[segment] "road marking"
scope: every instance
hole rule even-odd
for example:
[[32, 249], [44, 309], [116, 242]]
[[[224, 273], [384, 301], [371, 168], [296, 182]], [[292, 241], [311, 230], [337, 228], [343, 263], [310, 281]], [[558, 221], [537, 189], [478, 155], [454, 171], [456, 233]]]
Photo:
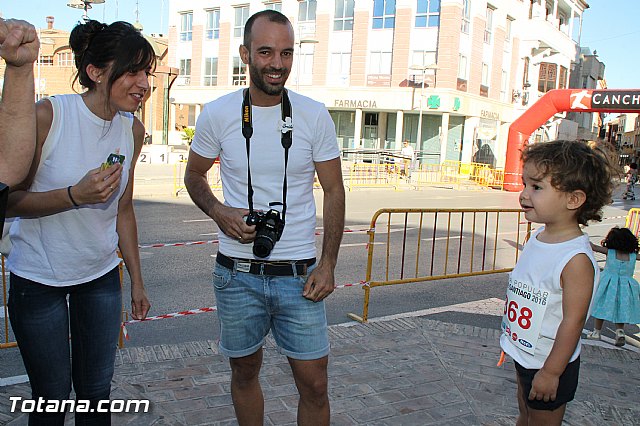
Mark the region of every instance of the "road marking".
[[[379, 322], [396, 319], [430, 315], [445, 312], [452, 312], [471, 313], [498, 316], [502, 316], [504, 309], [504, 300], [496, 298], [488, 298], [474, 301], [431, 308], [423, 310], [415, 311], [369, 319], [369, 322]], [[336, 325], [348, 327], [360, 324], [356, 322], [347, 322]]]

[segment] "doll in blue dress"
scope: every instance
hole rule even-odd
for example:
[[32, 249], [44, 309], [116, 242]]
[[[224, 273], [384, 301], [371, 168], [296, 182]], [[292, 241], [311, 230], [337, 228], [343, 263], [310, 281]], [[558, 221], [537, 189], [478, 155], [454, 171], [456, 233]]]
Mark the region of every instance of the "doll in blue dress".
[[638, 240], [628, 228], [615, 227], [610, 230], [605, 239], [601, 241], [601, 246], [591, 245], [593, 250], [600, 253], [606, 254], [606, 264], [600, 275], [600, 281], [594, 297], [591, 315], [595, 318], [594, 330], [587, 335], [587, 339], [600, 340], [602, 327], [605, 320], [616, 324], [615, 346], [621, 346], [625, 344], [624, 324], [633, 323], [640, 323], [640, 285], [633, 276], [638, 252]]

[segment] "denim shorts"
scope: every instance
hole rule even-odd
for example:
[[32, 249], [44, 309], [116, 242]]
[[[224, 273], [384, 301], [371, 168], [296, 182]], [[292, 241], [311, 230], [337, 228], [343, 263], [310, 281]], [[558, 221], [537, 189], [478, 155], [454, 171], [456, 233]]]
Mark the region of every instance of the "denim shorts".
[[[217, 309], [220, 325], [220, 336], [219, 349], [222, 354], [231, 358], [239, 358], [253, 354], [263, 346], [266, 337], [270, 330], [282, 354], [297, 360], [316, 360], [328, 355], [330, 349], [324, 301], [314, 302], [303, 297], [302, 292], [308, 275], [286, 276], [270, 276], [253, 274], [230, 269], [216, 263], [213, 273], [213, 282], [217, 304]], [[315, 265], [308, 268], [308, 274], [314, 269]]]

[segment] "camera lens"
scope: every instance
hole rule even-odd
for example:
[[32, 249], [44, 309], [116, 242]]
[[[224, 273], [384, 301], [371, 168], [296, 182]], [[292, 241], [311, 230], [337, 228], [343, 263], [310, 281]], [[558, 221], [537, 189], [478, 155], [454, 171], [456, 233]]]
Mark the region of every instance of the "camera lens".
[[275, 243], [272, 239], [267, 236], [260, 236], [255, 239], [253, 247], [253, 254], [259, 258], [263, 258], [268, 257], [271, 252], [273, 248]]

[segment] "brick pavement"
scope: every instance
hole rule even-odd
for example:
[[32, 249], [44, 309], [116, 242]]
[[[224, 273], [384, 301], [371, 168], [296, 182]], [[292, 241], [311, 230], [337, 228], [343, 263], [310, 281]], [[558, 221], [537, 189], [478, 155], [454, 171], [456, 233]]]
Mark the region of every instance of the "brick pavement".
[[[434, 321], [422, 316], [333, 326], [329, 327], [332, 350], [329, 367], [332, 425], [514, 425], [517, 413], [513, 364], [510, 360], [501, 368], [497, 368], [499, 330]], [[112, 398], [143, 398], [152, 400], [152, 412], [138, 415], [114, 415], [114, 425], [163, 425], [236, 424], [229, 389], [230, 372], [227, 360], [219, 354], [213, 341], [122, 349], [118, 351]], [[640, 425], [640, 353], [600, 346], [584, 345], [580, 381], [576, 399], [568, 405], [565, 425]], [[295, 425], [297, 402], [296, 391], [286, 358], [278, 353], [270, 338], [266, 346], [261, 381], [265, 396], [265, 425]], [[9, 395], [29, 396], [28, 383], [0, 388], [0, 422], [15, 426], [26, 424], [26, 414], [16, 418], [8, 412]], [[70, 416], [66, 424], [74, 424]]]

